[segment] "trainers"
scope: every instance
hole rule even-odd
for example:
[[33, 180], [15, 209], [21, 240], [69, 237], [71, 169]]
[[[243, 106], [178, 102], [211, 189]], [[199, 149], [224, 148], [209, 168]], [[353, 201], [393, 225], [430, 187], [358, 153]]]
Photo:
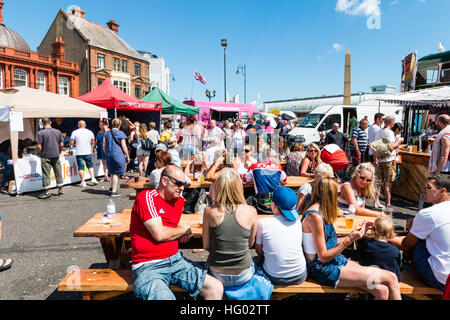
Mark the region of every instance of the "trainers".
[[84, 181], [83, 180], [80, 184], [80, 186], [84, 188], [85, 187], [87, 186], [86, 182]]
[[59, 190], [58, 192], [58, 196], [60, 196], [64, 195], [64, 191], [63, 190]]
[[111, 192], [111, 197], [117, 197], [121, 195], [121, 193], [119, 192]]
[[93, 185], [97, 185], [98, 183], [98, 182], [94, 177], [93, 179], [92, 177], [91, 182]]
[[39, 199], [47, 199], [51, 197], [53, 195], [50, 193], [45, 193], [41, 195], [40, 194]]

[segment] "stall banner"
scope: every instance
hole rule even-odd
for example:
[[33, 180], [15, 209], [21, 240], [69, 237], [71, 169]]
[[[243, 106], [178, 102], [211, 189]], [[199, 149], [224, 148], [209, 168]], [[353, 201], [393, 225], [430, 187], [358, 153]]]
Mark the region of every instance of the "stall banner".
[[413, 91], [415, 90], [417, 70], [417, 51], [414, 52], [410, 54], [402, 60], [402, 71], [401, 88], [401, 92], [406, 92]]
[[[38, 191], [43, 189], [41, 162], [41, 158], [34, 155], [30, 155], [17, 160], [14, 166], [15, 177], [17, 192], [22, 193]], [[64, 181], [64, 185], [72, 184], [81, 181], [78, 171], [76, 160], [76, 156], [69, 156], [60, 159], [63, 177]], [[96, 176], [104, 176], [104, 171], [101, 161], [97, 159], [96, 155], [93, 156], [94, 174]], [[53, 169], [50, 176], [51, 181], [50, 188], [55, 188], [57, 185]], [[85, 181], [89, 180], [91, 177], [86, 167], [85, 168]]]

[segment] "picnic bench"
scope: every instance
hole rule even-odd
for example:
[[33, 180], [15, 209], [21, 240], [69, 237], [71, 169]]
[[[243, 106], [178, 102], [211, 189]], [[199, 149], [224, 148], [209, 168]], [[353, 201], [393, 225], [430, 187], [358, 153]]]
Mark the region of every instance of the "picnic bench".
[[[131, 269], [114, 270], [110, 269], [75, 269], [68, 273], [58, 285], [58, 291], [65, 292], [81, 292], [84, 300], [104, 300], [128, 293], [133, 292], [133, 278]], [[271, 300], [280, 300], [297, 294], [314, 293], [350, 293], [369, 294], [360, 288], [335, 288], [323, 285], [311, 279], [308, 279], [304, 282], [297, 285], [276, 285], [273, 290]], [[437, 289], [429, 287], [420, 279], [417, 273], [413, 272], [401, 272], [400, 290], [401, 294], [420, 300], [441, 299], [443, 292]], [[174, 286], [169, 287], [174, 292], [184, 292], [184, 290]]]

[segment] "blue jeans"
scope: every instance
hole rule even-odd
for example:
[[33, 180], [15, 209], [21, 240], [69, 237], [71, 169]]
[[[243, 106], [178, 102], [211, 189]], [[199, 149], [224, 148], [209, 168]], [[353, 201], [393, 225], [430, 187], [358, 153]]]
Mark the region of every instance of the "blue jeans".
[[241, 273], [237, 275], [232, 275], [220, 274], [215, 272], [209, 268], [209, 273], [215, 278], [222, 282], [223, 286], [226, 287], [243, 285], [252, 279], [255, 273], [255, 267], [253, 263], [250, 267]]
[[78, 170], [83, 171], [84, 169], [84, 164], [86, 164], [86, 167], [89, 169], [93, 168], [93, 162], [92, 155], [77, 155], [76, 157], [77, 167], [78, 165]]
[[143, 300], [176, 300], [176, 298], [170, 289], [168, 285], [174, 285], [183, 289], [195, 300], [203, 286], [207, 273], [206, 269], [202, 268], [199, 264], [186, 259], [178, 251], [178, 253], [162, 261], [154, 263], [146, 264], [137, 269], [133, 270], [134, 284], [134, 292], [137, 298]]
[[443, 291], [445, 285], [438, 281], [435, 277], [431, 268], [429, 264], [428, 259], [430, 255], [426, 247], [426, 240], [419, 240], [413, 250], [413, 257], [414, 265], [416, 269], [425, 282], [431, 287], [439, 289]]
[[9, 183], [10, 179], [10, 177], [13, 167], [9, 158], [8, 155], [2, 152], [0, 152], [0, 162], [4, 167], [3, 176], [2, 185], [5, 185]]

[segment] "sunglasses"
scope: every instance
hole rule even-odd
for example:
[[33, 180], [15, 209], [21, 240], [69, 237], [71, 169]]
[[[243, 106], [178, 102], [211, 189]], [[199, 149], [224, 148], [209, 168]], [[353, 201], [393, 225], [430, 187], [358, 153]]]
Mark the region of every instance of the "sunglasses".
[[168, 178], [169, 178], [169, 179], [175, 186], [180, 187], [178, 188], [184, 187], [185, 183], [185, 182], [180, 181], [168, 175], [162, 175], [164, 176]]
[[372, 182], [372, 179], [370, 179], [360, 175], [359, 177], [361, 181], [369, 183]]
[[425, 184], [424, 189], [429, 190], [433, 188], [432, 186], [426, 185]]
[[317, 153], [317, 150], [311, 149], [313, 150], [308, 150], [308, 152], [312, 152]]

